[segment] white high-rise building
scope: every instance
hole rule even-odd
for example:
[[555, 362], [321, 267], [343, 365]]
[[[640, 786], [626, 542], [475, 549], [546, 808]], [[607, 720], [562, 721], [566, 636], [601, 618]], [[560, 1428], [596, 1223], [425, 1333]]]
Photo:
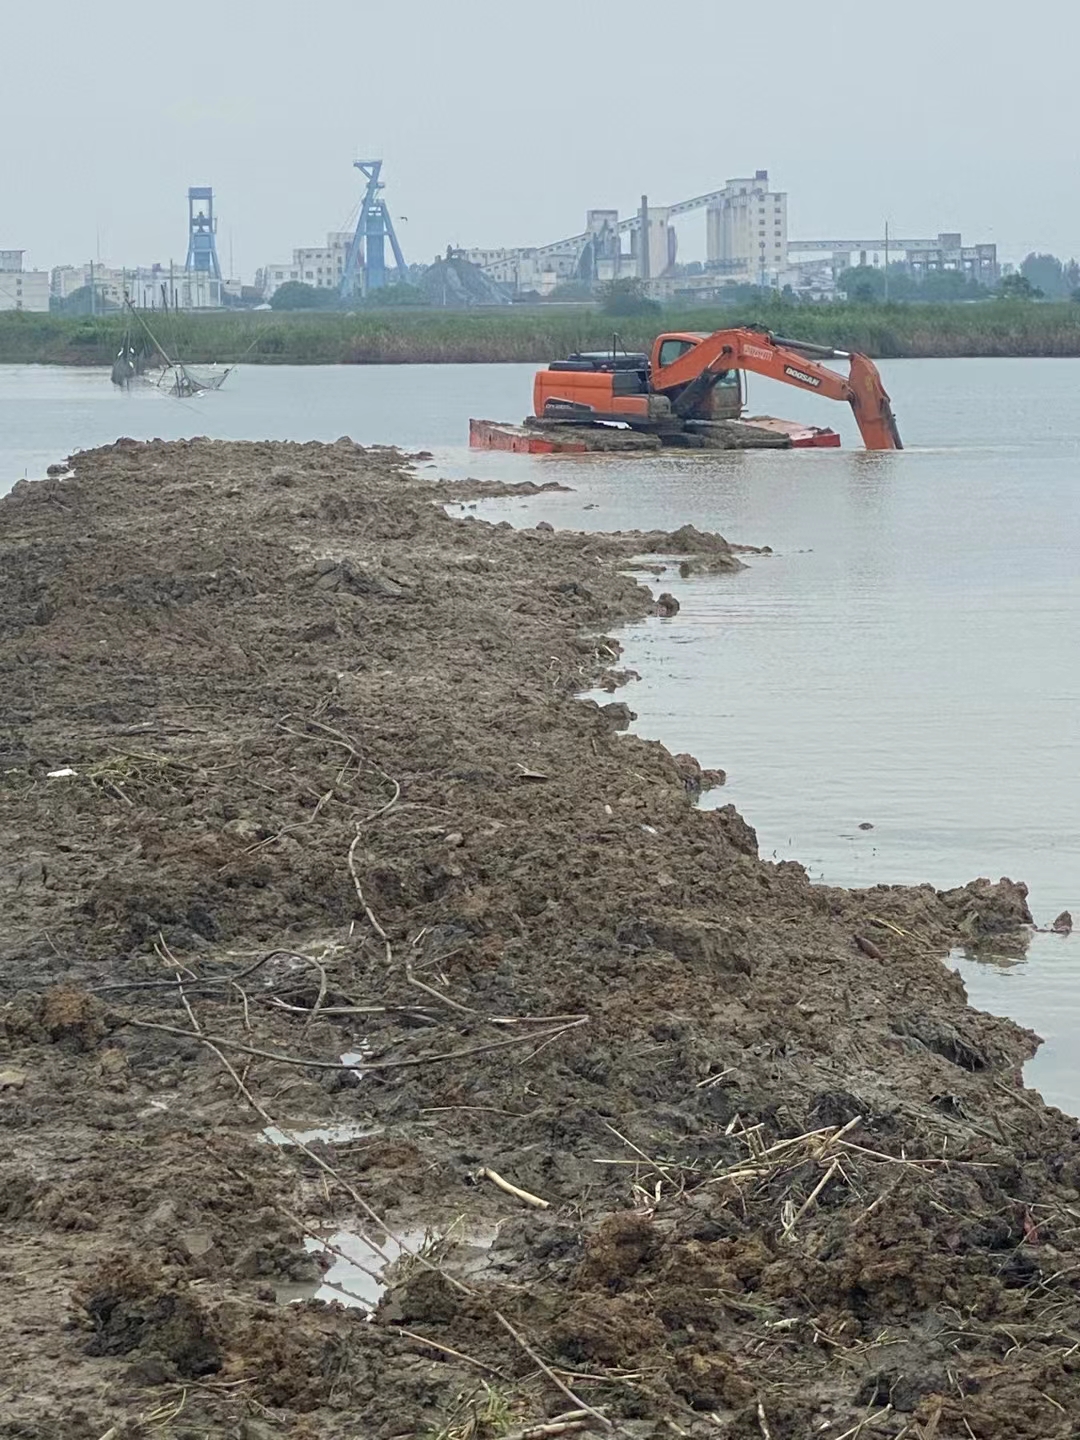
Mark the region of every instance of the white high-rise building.
[[48, 272], [23, 269], [24, 250], [2, 250], [0, 254], [0, 311], [13, 311], [47, 312], [50, 307], [50, 289]]
[[266, 265], [263, 270], [263, 293], [268, 300], [282, 285], [291, 282], [303, 283], [318, 289], [336, 289], [341, 283], [349, 250], [354, 237], [352, 232], [330, 232], [325, 247], [303, 247], [294, 249], [292, 261]]
[[770, 285], [787, 264], [788, 225], [786, 193], [770, 191], [768, 171], [758, 170], [752, 178], [729, 179], [718, 199], [707, 207], [707, 261], [712, 266], [750, 283]]

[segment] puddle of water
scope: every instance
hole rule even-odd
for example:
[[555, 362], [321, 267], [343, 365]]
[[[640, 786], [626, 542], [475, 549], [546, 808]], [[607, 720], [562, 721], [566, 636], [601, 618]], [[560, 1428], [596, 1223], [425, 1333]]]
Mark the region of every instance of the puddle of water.
[[365, 1122], [355, 1121], [347, 1121], [334, 1125], [303, 1130], [297, 1129], [284, 1130], [276, 1126], [268, 1126], [262, 1131], [260, 1139], [265, 1142], [284, 1147], [299, 1143], [310, 1144], [317, 1140], [329, 1143], [340, 1143], [373, 1135], [379, 1133], [378, 1129]]
[[[379, 1129], [367, 1123], [358, 1121], [345, 1121], [334, 1125], [303, 1130], [291, 1128], [287, 1131], [276, 1126], [267, 1126], [259, 1137], [264, 1141], [281, 1146], [288, 1146], [300, 1142], [307, 1144], [317, 1141], [331, 1143], [341, 1143], [379, 1133]], [[343, 1065], [362, 1065], [371, 1059], [371, 1050], [367, 1040], [362, 1040], [355, 1042], [357, 1048], [340, 1054], [340, 1060]], [[353, 1082], [357, 1082], [363, 1077], [354, 1072], [352, 1076]]]
[[[305, 1249], [310, 1253], [318, 1253], [326, 1248], [332, 1262], [320, 1281], [311, 1282], [291, 1282], [276, 1288], [278, 1303], [296, 1303], [307, 1300], [335, 1301], [346, 1306], [374, 1309], [389, 1283], [385, 1276], [386, 1269], [403, 1255], [414, 1254], [438, 1237], [427, 1231], [403, 1231], [398, 1238], [376, 1237], [379, 1245], [378, 1251], [368, 1239], [355, 1232], [337, 1231], [320, 1240], [312, 1238], [305, 1239]], [[459, 1235], [451, 1228], [450, 1234], [462, 1243], [481, 1250], [490, 1249], [498, 1229], [491, 1227]]]

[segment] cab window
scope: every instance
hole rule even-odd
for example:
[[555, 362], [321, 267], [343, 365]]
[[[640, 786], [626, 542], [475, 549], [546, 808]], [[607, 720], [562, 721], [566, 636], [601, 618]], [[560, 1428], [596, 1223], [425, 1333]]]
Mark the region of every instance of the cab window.
[[668, 339], [662, 342], [659, 353], [659, 367], [664, 368], [672, 364], [694, 347], [692, 342], [680, 339]]

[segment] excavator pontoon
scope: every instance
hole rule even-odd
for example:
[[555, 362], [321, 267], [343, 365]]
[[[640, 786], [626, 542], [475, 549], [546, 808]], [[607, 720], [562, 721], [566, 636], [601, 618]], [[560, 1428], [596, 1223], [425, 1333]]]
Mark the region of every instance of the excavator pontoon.
[[[685, 448], [740, 448], [839, 445], [836, 431], [763, 417], [744, 418], [744, 373], [751, 372], [849, 404], [867, 450], [900, 450], [902, 446], [890, 401], [875, 365], [867, 356], [777, 336], [766, 330], [746, 327], [705, 333], [677, 332], [658, 335], [650, 354], [625, 352], [614, 337], [610, 351], [577, 353], [536, 373], [532, 413], [522, 428], [472, 420], [471, 443], [479, 447], [533, 452], [594, 449], [655, 448], [668, 444]], [[848, 361], [847, 377], [821, 363], [825, 358]]]

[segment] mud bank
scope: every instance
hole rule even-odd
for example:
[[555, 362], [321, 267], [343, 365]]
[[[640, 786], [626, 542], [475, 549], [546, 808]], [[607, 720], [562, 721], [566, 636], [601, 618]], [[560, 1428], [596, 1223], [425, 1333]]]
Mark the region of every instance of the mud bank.
[[[652, 596], [624, 572], [632, 554], [676, 551], [738, 580], [739, 558], [720, 537], [569, 535], [446, 517], [454, 489], [420, 482], [397, 453], [351, 445], [119, 444], [76, 458], [72, 476], [19, 486], [0, 505], [0, 1336], [0, 1437], [437, 1437], [458, 1440], [525, 1434], [722, 1437], [1034, 1440], [1072, 1435], [1080, 1405], [1080, 1154], [1076, 1126], [1021, 1086], [1034, 1036], [972, 1010], [941, 957], [954, 942], [1003, 944], [1029, 921], [1023, 886], [977, 882], [961, 890], [812, 888], [800, 865], [761, 862], [752, 831], [731, 807], [699, 811], [697, 762], [626, 734], [626, 705], [587, 706], [574, 693], [623, 679], [609, 627], [650, 612]], [[322, 1271], [304, 1240], [362, 1230], [394, 1258], [375, 1310], [285, 1299], [314, 1291]], [[342, 1126], [340, 1142], [267, 1143], [267, 1126], [288, 1132]]]

